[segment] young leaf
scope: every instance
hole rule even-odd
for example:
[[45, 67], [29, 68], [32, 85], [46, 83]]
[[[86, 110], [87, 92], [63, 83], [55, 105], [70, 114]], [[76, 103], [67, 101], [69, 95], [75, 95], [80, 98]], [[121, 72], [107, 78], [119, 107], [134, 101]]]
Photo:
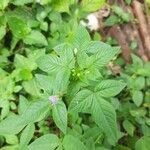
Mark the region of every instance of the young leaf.
[[8, 16], [9, 14], [7, 15], [8, 17], [7, 18], [9, 27], [13, 34], [16, 38], [20, 39], [24, 38], [27, 34], [29, 34], [31, 30], [27, 25], [25, 21], [18, 17], [12, 16]]
[[87, 149], [83, 143], [76, 137], [68, 134], [68, 135], [65, 136], [63, 140], [63, 146], [65, 150], [87, 150]]
[[66, 133], [67, 125], [67, 110], [65, 104], [61, 101], [60, 101], [55, 105], [53, 105], [52, 110], [52, 114], [54, 121], [59, 129], [65, 134]]
[[94, 98], [93, 102], [91, 108], [92, 106], [91, 110], [92, 116], [94, 120], [99, 127], [103, 130], [107, 137], [111, 142], [113, 144], [117, 142], [117, 129], [116, 118], [116, 114], [114, 109], [110, 103], [103, 99], [98, 96], [100, 95], [96, 95]]
[[12, 145], [18, 144], [18, 137], [16, 135], [12, 135], [8, 134], [10, 135], [4, 135], [6, 140], [6, 143]]
[[48, 135], [44, 135], [37, 139], [28, 146], [28, 150], [55, 150], [56, 148], [56, 146], [57, 148], [59, 144], [59, 140], [57, 136], [53, 134], [46, 134]]
[[35, 130], [35, 128], [34, 124], [30, 123], [32, 124], [27, 125], [25, 129], [23, 131], [20, 138], [20, 149], [23, 149], [26, 145], [27, 147], [27, 145], [30, 141], [31, 140]]
[[126, 85], [124, 82], [115, 80], [104, 80], [99, 84], [97, 84], [99, 85], [95, 87], [95, 91], [97, 91], [99, 95], [99, 96], [104, 97], [111, 97], [115, 96], [119, 93], [121, 92], [121, 91]]

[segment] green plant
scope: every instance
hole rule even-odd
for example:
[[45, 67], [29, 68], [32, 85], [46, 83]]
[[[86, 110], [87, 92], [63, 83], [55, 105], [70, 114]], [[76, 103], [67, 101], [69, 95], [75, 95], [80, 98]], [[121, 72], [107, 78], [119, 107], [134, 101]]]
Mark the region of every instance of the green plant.
[[[127, 133], [122, 137], [122, 138], [123, 145], [127, 146], [123, 148], [129, 149], [133, 149], [137, 150], [141, 149], [144, 150], [144, 149], [148, 150], [147, 143], [149, 140], [150, 133], [149, 120], [149, 95], [149, 76], [150, 78], [149, 69], [150, 71], [149, 65], [150, 67], [149, 62], [145, 62], [145, 63], [138, 57], [136, 55], [132, 55], [132, 59], [133, 63], [129, 65], [126, 65], [121, 74], [119, 78], [120, 79], [124, 80], [124, 82], [128, 84], [126, 88], [118, 98], [115, 103], [117, 106], [117, 115], [118, 119], [117, 120], [122, 123], [123, 129], [121, 130]], [[127, 141], [124, 143], [123, 141]]]
[[105, 21], [105, 23], [104, 21], [105, 26], [112, 26], [116, 24], [121, 24], [131, 22], [133, 20], [133, 16], [131, 16], [131, 14], [127, 12], [126, 12], [120, 7], [116, 5], [114, 5], [111, 7], [112, 9], [113, 14], [108, 17]]
[[[92, 41], [88, 31], [83, 27], [79, 25], [80, 20], [86, 17], [88, 13], [96, 11], [105, 4], [105, 0], [80, 0], [82, 1], [70, 0], [1, 0], [0, 5], [0, 146], [1, 150], [62, 150], [129, 150], [133, 149], [138, 150], [144, 150], [148, 147], [150, 134], [149, 126], [150, 126], [149, 112], [150, 104], [149, 100], [150, 96], [149, 86], [150, 84], [149, 62], [145, 63], [140, 59], [134, 55], [132, 56], [133, 64], [124, 66], [122, 59], [117, 57], [120, 52], [120, 47], [108, 45], [118, 45], [114, 39], [108, 38], [106, 43], [99, 41], [101, 36], [96, 32], [93, 36], [97, 41]], [[114, 14], [122, 21], [118, 23], [129, 22], [128, 15], [117, 6], [113, 8]], [[120, 63], [123, 69], [119, 77], [115, 76], [109, 69], [109, 64]], [[136, 44], [132, 42], [131, 48], [136, 50]]]
[[[8, 134], [12, 135], [17, 134], [26, 126], [21, 135], [22, 139], [26, 146], [30, 140], [26, 142], [26, 138], [22, 136], [30, 134], [31, 139], [35, 129], [33, 124], [51, 116], [56, 125], [61, 130], [57, 132], [62, 140], [64, 136], [63, 147], [68, 147], [64, 143], [76, 141], [79, 146], [84, 147], [87, 149], [85, 145], [72, 137], [71, 139], [66, 137], [69, 137], [75, 125], [82, 130], [87, 130], [80, 126], [83, 122], [77, 123], [82, 117], [78, 114], [78, 112], [82, 113], [83, 118], [86, 117], [87, 119], [83, 126], [90, 129], [88, 125], [89, 120], [93, 124], [92, 126], [97, 128], [100, 132], [101, 136], [108, 141], [111, 145], [116, 143], [119, 137], [118, 135], [119, 131], [117, 126], [115, 110], [109, 101], [112, 97], [117, 95], [125, 86], [124, 82], [110, 79], [106, 79], [102, 76], [101, 71], [119, 51], [119, 47], [113, 47], [98, 41], [91, 41], [88, 32], [82, 27], [78, 27], [75, 33], [68, 42], [54, 47], [51, 53], [44, 54], [44, 50], [39, 54], [34, 53], [34, 58], [31, 53], [27, 59], [20, 55], [16, 54], [15, 61], [15, 65], [18, 70], [14, 71], [21, 73], [21, 80], [28, 80], [21, 83], [26, 92], [34, 96], [36, 100], [29, 102], [22, 96], [20, 96], [19, 109], [19, 115], [11, 115], [5, 119], [0, 124], [0, 134], [4, 136]], [[44, 72], [42, 74], [37, 72], [33, 78], [31, 71], [34, 70], [38, 67]], [[8, 127], [12, 121], [14, 125], [10, 128]], [[54, 148], [60, 145], [58, 141]], [[28, 147], [32, 146], [32, 142]], [[111, 132], [111, 137], [108, 136]], [[31, 134], [31, 130], [33, 130]]]

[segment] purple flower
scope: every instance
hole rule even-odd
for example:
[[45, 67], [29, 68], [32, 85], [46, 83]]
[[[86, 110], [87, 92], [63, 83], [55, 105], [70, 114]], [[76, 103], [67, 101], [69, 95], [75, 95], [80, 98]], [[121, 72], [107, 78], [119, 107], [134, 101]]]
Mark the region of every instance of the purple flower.
[[56, 105], [58, 103], [59, 97], [56, 95], [51, 95], [53, 96], [49, 96], [49, 100], [52, 105]]

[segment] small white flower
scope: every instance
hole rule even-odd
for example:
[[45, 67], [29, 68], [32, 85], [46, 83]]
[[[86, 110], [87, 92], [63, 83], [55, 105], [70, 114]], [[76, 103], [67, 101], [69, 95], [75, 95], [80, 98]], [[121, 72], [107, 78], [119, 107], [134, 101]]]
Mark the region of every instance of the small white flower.
[[51, 95], [53, 96], [49, 96], [49, 100], [52, 105], [56, 105], [58, 103], [59, 97], [56, 95]]
[[89, 14], [87, 17], [88, 21], [88, 25], [87, 23], [88, 28], [92, 31], [98, 30], [99, 28], [99, 22], [97, 18], [94, 14]]
[[95, 14], [96, 13], [91, 13], [93, 14], [89, 14], [86, 19], [87, 19], [87, 22], [86, 22], [82, 20], [80, 22], [81, 25], [85, 27], [88, 27], [91, 31], [95, 31], [99, 29], [99, 23], [98, 19]]

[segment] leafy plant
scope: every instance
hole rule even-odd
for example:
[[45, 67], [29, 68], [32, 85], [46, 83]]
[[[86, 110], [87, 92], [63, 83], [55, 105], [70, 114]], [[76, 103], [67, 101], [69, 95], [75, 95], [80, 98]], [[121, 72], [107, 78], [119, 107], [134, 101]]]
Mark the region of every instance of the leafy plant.
[[[78, 22], [89, 13], [96, 11], [105, 4], [105, 0], [84, 0], [80, 1], [70, 0], [21, 0], [1, 0], [0, 5], [0, 111], [0, 144], [1, 150], [50, 150], [107, 150], [112, 149], [121, 150], [123, 149], [128, 150], [133, 149], [137, 150], [146, 148], [148, 144], [150, 135], [149, 128], [150, 124], [149, 115], [150, 98], [149, 89], [149, 62], [143, 63], [139, 58], [134, 55], [132, 57], [133, 61], [133, 65], [127, 65], [118, 77], [114, 76], [108, 67], [110, 63], [117, 63], [121, 61], [117, 57], [121, 49], [99, 41], [100, 36], [95, 34], [93, 38], [99, 40], [93, 41], [88, 31], [83, 27]], [[113, 10], [115, 15], [124, 22], [128, 22], [128, 14], [114, 6]], [[114, 45], [118, 44], [112, 39], [108, 39], [107, 43]]]
[[105, 21], [104, 24], [107, 26], [111, 26], [117, 24], [121, 24], [131, 22], [133, 20], [133, 16], [127, 12], [126, 12], [120, 7], [116, 5], [114, 5], [111, 7], [112, 9], [113, 14], [108, 17]]

